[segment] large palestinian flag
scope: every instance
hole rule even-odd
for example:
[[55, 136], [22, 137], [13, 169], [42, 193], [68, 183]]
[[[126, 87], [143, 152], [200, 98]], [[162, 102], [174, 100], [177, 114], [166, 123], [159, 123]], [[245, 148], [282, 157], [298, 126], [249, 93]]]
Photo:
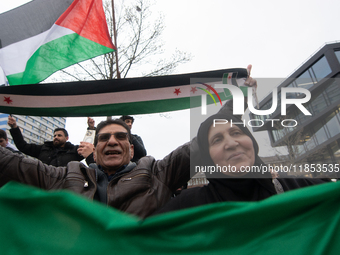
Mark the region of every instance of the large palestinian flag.
[[[223, 77], [227, 74], [233, 76], [232, 86], [242, 84], [247, 76], [247, 70], [242, 68], [235, 69], [228, 69], [205, 72], [154, 77], [133, 78], [109, 80], [74, 82], [46, 84], [25, 85], [17, 86], [6, 86], [0, 87], [0, 112], [23, 115], [73, 117], [126, 115], [154, 113], [186, 109], [201, 106], [201, 99], [202, 95], [207, 96], [207, 104], [211, 104], [215, 103], [220, 106], [221, 102], [231, 98], [229, 90], [225, 89], [214, 89], [214, 84], [223, 84], [227, 82]], [[247, 90], [244, 86], [243, 93], [246, 94]]]
[[34, 0], [29, 3], [0, 15], [0, 65], [5, 73], [10, 85], [27, 84], [32, 84], [37, 83], [45, 79], [56, 71], [64, 68], [76, 63], [113, 51], [115, 48], [112, 43], [108, 30], [101, 0]]
[[154, 216], [142, 221], [136, 217], [123, 213], [98, 202], [92, 202], [83, 197], [64, 191], [46, 191], [16, 183], [9, 183], [0, 189], [0, 240], [1, 254], [18, 254], [31, 255], [35, 254], [62, 255], [124, 254], [155, 255], [163, 254], [172, 255], [190, 254], [215, 255], [221, 254], [254, 255], [321, 254], [338, 255], [340, 250], [340, 182], [323, 184], [291, 191], [257, 202], [223, 202], [201, 206]]

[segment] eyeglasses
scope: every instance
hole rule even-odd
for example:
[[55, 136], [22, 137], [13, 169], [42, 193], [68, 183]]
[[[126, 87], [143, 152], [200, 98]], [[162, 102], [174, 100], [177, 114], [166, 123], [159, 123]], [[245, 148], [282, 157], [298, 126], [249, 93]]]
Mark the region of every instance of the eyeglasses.
[[128, 133], [124, 132], [117, 132], [115, 133], [101, 133], [96, 135], [96, 136], [98, 140], [98, 142], [106, 142], [110, 139], [112, 135], [114, 136], [116, 140], [120, 140], [122, 141], [127, 139], [128, 135]]

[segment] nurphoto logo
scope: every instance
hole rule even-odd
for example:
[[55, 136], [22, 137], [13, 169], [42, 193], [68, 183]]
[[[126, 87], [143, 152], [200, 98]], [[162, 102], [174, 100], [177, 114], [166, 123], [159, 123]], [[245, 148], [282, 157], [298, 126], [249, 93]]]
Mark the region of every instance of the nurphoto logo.
[[[287, 87], [281, 89], [281, 115], [286, 116], [286, 108], [288, 104], [293, 104], [305, 115], [311, 116], [312, 115], [302, 104], [308, 102], [311, 98], [311, 94], [309, 90], [302, 88], [295, 88]], [[243, 115], [245, 110], [244, 107], [244, 95], [242, 91], [239, 87], [233, 85], [221, 84], [215, 84], [215, 88], [219, 88], [228, 89], [231, 93], [233, 97], [233, 115]], [[274, 88], [272, 92], [272, 105], [270, 109], [263, 110], [255, 109], [251, 97], [248, 97], [248, 107], [251, 113], [258, 115], [268, 115], [274, 112], [277, 108], [278, 103], [277, 92], [277, 88]], [[201, 95], [201, 108], [202, 106], [201, 114], [206, 116], [206, 110], [207, 106], [206, 95]], [[303, 94], [306, 96], [303, 98], [287, 98], [287, 93], [296, 93]], [[252, 88], [248, 86], [248, 95], [252, 95]], [[216, 105], [216, 101], [210, 92], [204, 89], [214, 100]], [[214, 88], [214, 93], [218, 96], [219, 100], [221, 100], [217, 93]], [[228, 96], [225, 91], [224, 89], [225, 96]], [[213, 86], [209, 86], [210, 90]]]

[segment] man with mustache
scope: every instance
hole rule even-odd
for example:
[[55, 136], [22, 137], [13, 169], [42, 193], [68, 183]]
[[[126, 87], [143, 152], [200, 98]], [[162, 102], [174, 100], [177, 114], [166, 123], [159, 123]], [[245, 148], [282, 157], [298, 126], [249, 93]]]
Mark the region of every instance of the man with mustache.
[[[150, 215], [157, 209], [164, 205], [178, 188], [184, 185], [190, 179], [190, 150], [189, 143], [182, 145], [160, 161], [150, 156], [143, 157], [137, 162], [132, 162], [134, 151], [130, 129], [126, 123], [119, 119], [109, 119], [100, 123], [97, 127], [94, 144], [95, 149], [93, 154], [97, 164], [91, 164], [87, 167], [80, 162], [71, 162], [65, 167], [54, 167], [35, 160], [23, 158], [0, 148], [0, 187], [10, 181], [16, 181], [49, 190], [56, 190], [65, 189], [82, 195], [91, 200], [96, 200], [120, 210], [144, 218]], [[61, 141], [62, 137], [54, 139]]]
[[68, 135], [67, 131], [63, 128], [57, 128], [54, 130], [53, 141], [47, 141], [42, 144], [30, 144], [25, 141], [19, 128], [17, 125], [16, 121], [13, 117], [9, 116], [8, 119], [8, 125], [11, 127], [10, 132], [16, 146], [19, 150], [29, 156], [34, 157], [40, 160], [44, 163], [49, 165], [58, 166], [65, 166], [71, 161], [80, 161], [86, 158], [87, 164], [93, 163], [93, 152], [94, 148], [92, 144], [84, 142], [82, 142], [80, 146], [74, 145], [68, 141]]

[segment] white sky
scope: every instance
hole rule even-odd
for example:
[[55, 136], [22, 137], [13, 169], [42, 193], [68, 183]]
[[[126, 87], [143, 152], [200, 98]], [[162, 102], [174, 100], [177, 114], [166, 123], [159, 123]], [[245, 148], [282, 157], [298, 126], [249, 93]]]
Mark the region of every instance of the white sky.
[[[159, 11], [164, 14], [166, 28], [164, 34], [165, 47], [167, 52], [173, 52], [176, 48], [191, 53], [194, 57], [192, 61], [177, 68], [176, 73], [186, 73], [238, 67], [245, 67], [249, 64], [253, 64], [252, 76], [256, 78], [286, 78], [290, 74], [327, 42], [340, 41], [339, 16], [340, 2], [328, 0], [288, 0], [284, 1], [262, 0], [239, 0], [235, 1], [213, 0], [209, 1], [197, 0], [182, 0], [162, 1], [156, 1], [155, 14]], [[177, 147], [190, 139], [190, 116], [189, 111], [166, 113], [164, 118], [157, 114], [134, 116], [136, 120], [132, 132], [141, 136], [144, 142], [149, 155], [153, 155], [158, 159], [163, 157]], [[71, 143], [78, 144], [84, 137], [86, 126], [86, 118], [68, 118], [66, 127], [69, 132]], [[20, 0], [8, 1], [2, 0], [0, 6], [1, 13], [28, 1]], [[267, 94], [272, 91], [267, 91], [259, 86], [259, 94]], [[260, 149], [260, 153], [265, 155], [269, 150], [264, 146]], [[98, 125], [100, 118], [95, 118]]]

